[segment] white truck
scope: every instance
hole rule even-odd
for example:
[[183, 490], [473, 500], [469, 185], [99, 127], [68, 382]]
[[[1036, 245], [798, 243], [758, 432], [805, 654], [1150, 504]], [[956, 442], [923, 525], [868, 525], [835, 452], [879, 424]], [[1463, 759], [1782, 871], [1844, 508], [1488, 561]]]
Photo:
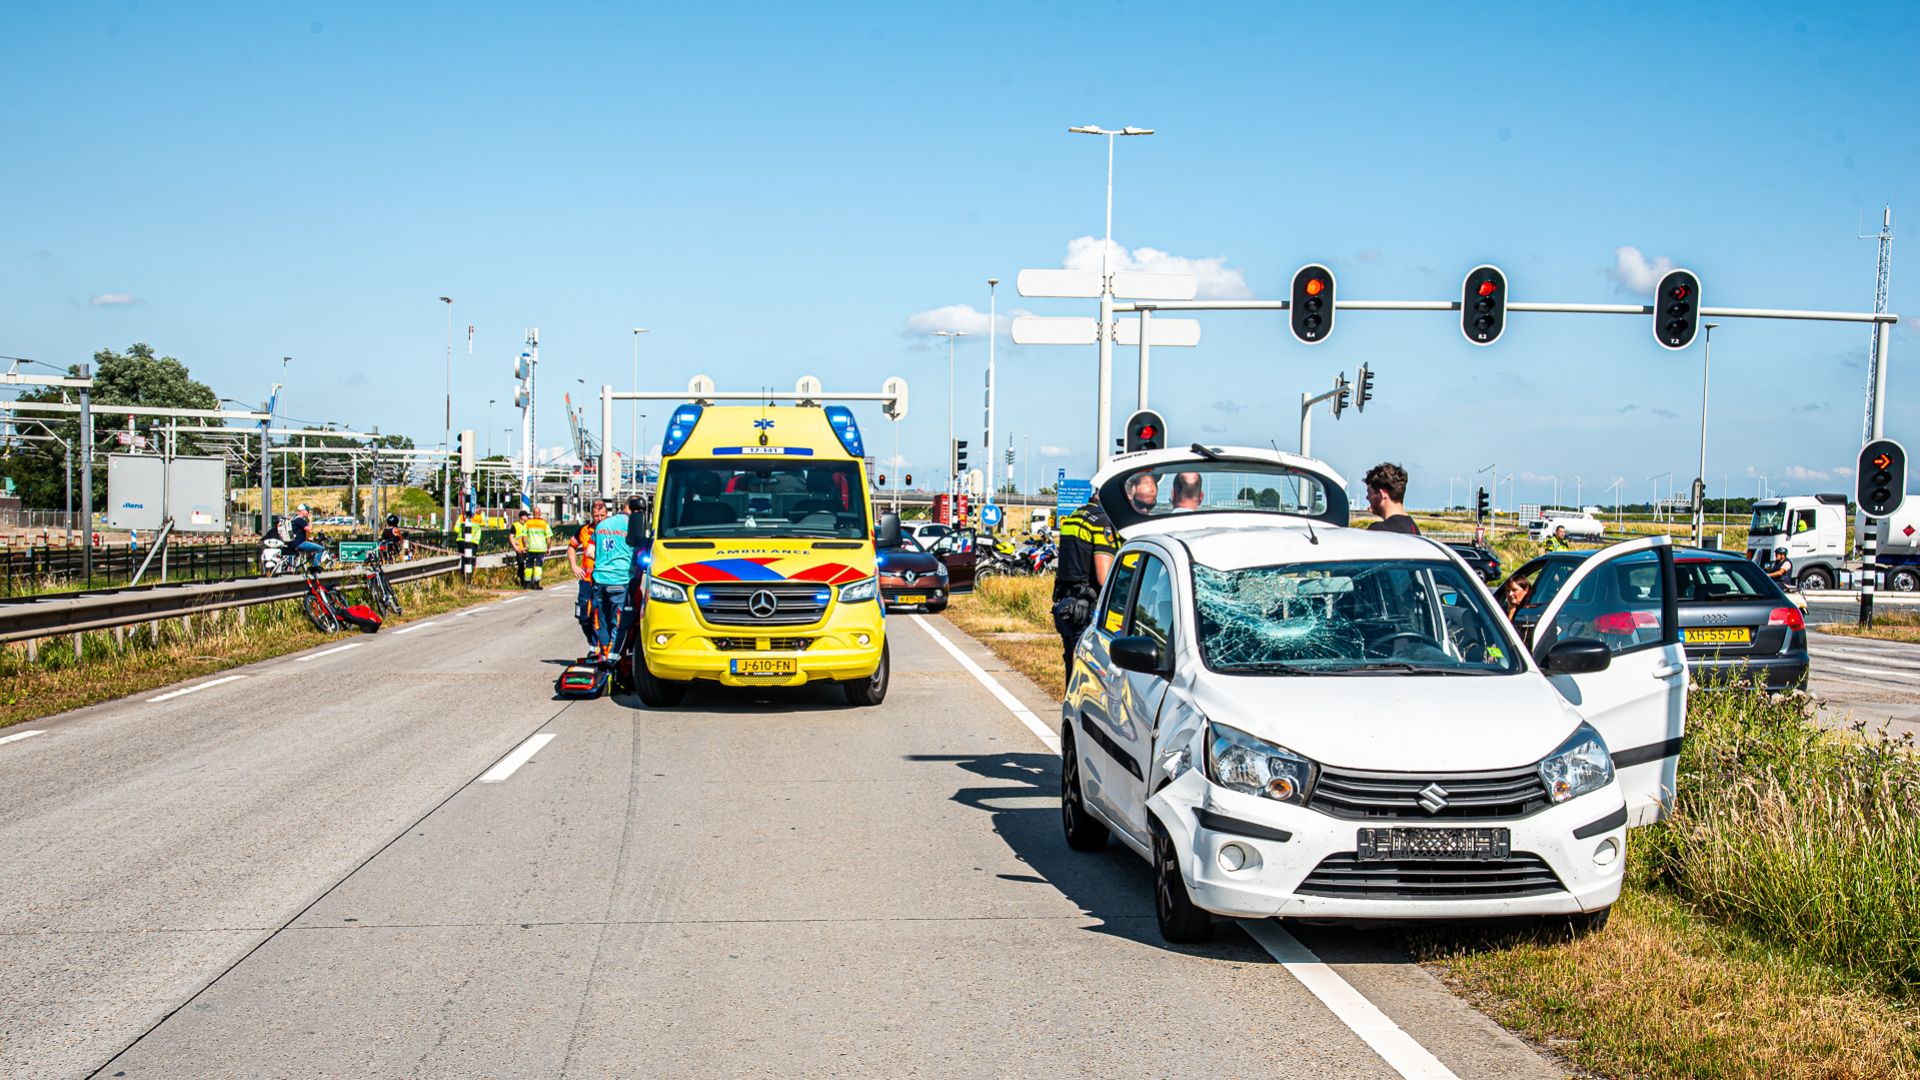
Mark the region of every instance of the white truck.
[[1592, 506], [1578, 510], [1543, 508], [1536, 519], [1527, 526], [1529, 539], [1540, 542], [1553, 535], [1557, 527], [1565, 526], [1569, 540], [1600, 540], [1604, 533], [1604, 526], [1594, 515]]
[[[1786, 547], [1796, 581], [1804, 589], [1826, 589], [1850, 584], [1860, 567], [1849, 546], [1847, 524], [1848, 496], [1831, 493], [1760, 500], [1754, 503], [1747, 545], [1748, 556], [1764, 563], [1776, 549]], [[1910, 496], [1901, 510], [1881, 523], [1877, 563], [1886, 568], [1886, 587], [1896, 592], [1920, 592], [1920, 502]], [[1863, 517], [1856, 525], [1856, 533], [1867, 522]]]

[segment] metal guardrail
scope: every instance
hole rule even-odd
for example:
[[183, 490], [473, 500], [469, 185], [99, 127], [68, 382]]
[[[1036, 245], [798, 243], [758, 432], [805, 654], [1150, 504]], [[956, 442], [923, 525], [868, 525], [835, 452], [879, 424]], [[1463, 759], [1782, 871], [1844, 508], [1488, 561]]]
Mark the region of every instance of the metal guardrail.
[[[306, 591], [304, 574], [209, 584], [168, 584], [54, 598], [23, 597], [0, 604], [0, 643], [34, 639], [113, 628], [231, 608], [299, 599]], [[396, 584], [420, 580], [458, 570], [458, 557], [440, 557], [388, 565], [387, 578]], [[356, 584], [364, 575], [356, 568], [327, 572], [321, 578], [335, 586]]]

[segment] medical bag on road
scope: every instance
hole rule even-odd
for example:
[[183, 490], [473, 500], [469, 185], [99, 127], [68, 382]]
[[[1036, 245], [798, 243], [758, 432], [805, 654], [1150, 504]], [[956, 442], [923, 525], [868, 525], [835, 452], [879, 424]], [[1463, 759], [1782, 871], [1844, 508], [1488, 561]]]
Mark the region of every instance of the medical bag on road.
[[609, 671], [593, 662], [582, 662], [567, 665], [556, 679], [555, 686], [556, 697], [566, 699], [590, 699], [599, 697], [606, 693], [609, 679]]

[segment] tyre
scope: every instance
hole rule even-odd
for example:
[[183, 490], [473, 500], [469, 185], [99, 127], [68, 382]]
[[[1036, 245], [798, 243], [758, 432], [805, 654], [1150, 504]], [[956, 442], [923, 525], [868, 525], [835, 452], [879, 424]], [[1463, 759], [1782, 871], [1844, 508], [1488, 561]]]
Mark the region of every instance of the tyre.
[[1543, 929], [1551, 936], [1571, 940], [1576, 940], [1603, 930], [1608, 923], [1611, 910], [1611, 906], [1591, 912], [1580, 913], [1569, 916], [1550, 917], [1544, 920]]
[[392, 586], [383, 572], [376, 577], [381, 605], [392, 614], [396, 616], [404, 615], [403, 609]]
[[1111, 832], [1086, 809], [1081, 784], [1077, 750], [1070, 736], [1062, 745], [1061, 782], [1061, 806], [1063, 829], [1068, 846], [1075, 851], [1089, 852], [1101, 850], [1107, 843]]
[[1888, 577], [1889, 589], [1896, 592], [1911, 593], [1920, 590], [1920, 571], [1907, 567], [1894, 570]]
[[650, 708], [670, 708], [679, 705], [685, 697], [689, 684], [684, 682], [662, 679], [653, 676], [642, 658], [636, 655], [633, 662], [636, 692], [642, 703]]
[[1171, 839], [1156, 818], [1151, 820], [1156, 917], [1162, 937], [1171, 944], [1198, 944], [1210, 940], [1212, 935], [1212, 915], [1194, 904], [1183, 880]]
[[873, 674], [869, 678], [843, 684], [844, 691], [849, 704], [858, 707], [878, 706], [884, 701], [890, 677], [890, 652], [888, 644], [884, 640], [880, 661]]
[[1833, 588], [1834, 578], [1830, 571], [1821, 567], [1814, 567], [1803, 571], [1798, 578], [1798, 583], [1803, 590], [1826, 590]]
[[313, 626], [322, 633], [330, 634], [338, 631], [339, 624], [332, 610], [319, 598], [309, 591], [303, 599], [303, 609]]

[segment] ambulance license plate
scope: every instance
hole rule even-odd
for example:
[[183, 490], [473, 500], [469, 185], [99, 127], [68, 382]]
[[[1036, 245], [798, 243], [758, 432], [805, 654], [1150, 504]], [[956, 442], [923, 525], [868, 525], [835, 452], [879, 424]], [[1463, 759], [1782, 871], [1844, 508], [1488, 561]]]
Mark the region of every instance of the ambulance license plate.
[[737, 676], [790, 676], [797, 673], [797, 662], [796, 658], [735, 658], [731, 660], [731, 672]]
[[1752, 629], [1745, 627], [1725, 627], [1723, 628], [1682, 628], [1681, 635], [1682, 641], [1687, 644], [1727, 643], [1740, 644], [1751, 644]]
[[1510, 830], [1506, 828], [1359, 828], [1357, 832], [1357, 861], [1418, 860], [1459, 861], [1505, 861], [1510, 855]]

